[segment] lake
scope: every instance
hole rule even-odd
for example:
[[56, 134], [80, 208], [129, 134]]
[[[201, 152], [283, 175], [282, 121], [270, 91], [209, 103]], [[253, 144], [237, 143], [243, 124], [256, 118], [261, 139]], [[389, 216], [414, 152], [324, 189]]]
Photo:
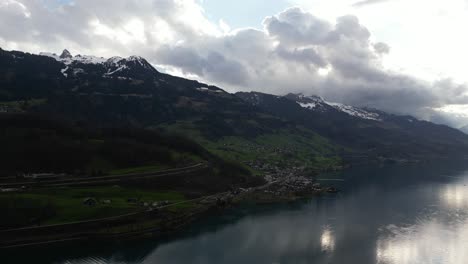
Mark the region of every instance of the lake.
[[1, 263], [42, 263], [73, 264], [110, 263], [115, 264], [180, 263], [236, 263], [279, 263], [356, 263], [360, 264], [373, 263], [403, 264], [410, 263], [440, 263], [449, 264], [468, 263], [468, 165], [453, 162], [449, 164], [422, 164], [418, 165], [354, 168], [342, 172], [321, 176], [323, 184], [331, 184], [341, 189], [340, 193], [287, 204], [265, 205], [247, 205], [201, 219], [179, 234], [166, 238], [94, 245], [90, 244], [80, 244], [50, 247], [46, 249], [27, 250], [19, 254], [9, 253]]

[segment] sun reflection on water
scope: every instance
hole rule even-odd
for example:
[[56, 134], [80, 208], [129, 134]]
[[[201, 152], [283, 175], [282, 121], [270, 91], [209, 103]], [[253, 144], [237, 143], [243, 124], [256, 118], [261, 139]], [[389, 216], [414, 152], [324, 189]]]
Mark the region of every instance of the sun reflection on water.
[[323, 231], [321, 237], [321, 245], [322, 251], [333, 251], [335, 247], [335, 239], [333, 231], [328, 227], [326, 227]]
[[378, 264], [402, 264], [419, 263], [423, 264], [428, 263], [461, 264], [466, 264], [468, 260], [468, 224], [466, 217], [463, 221], [455, 221], [451, 224], [435, 220], [419, 223], [410, 227], [402, 227], [390, 226], [386, 228], [387, 234], [381, 235], [377, 241], [376, 250], [376, 259]]
[[410, 226], [401, 226], [389, 225], [383, 229], [379, 238], [376, 243], [376, 263], [389, 264], [430, 263], [459, 264], [468, 264], [468, 209], [468, 189], [465, 179], [456, 183], [445, 185], [438, 190], [438, 198], [440, 202], [436, 211], [420, 217], [416, 223]]
[[460, 184], [456, 184], [452, 185], [448, 185], [444, 188], [441, 189], [441, 195], [440, 193], [441, 200], [451, 207], [456, 208], [468, 207], [468, 187]]

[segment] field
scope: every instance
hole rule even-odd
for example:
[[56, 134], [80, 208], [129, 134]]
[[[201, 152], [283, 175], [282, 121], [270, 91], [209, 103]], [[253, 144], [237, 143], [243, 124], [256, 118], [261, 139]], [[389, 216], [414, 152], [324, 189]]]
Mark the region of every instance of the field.
[[31, 100], [12, 101], [4, 102], [0, 102], [0, 109], [4, 109], [10, 112], [22, 112], [28, 110], [29, 108], [45, 104], [48, 101], [45, 99], [29, 99]]
[[[120, 215], [128, 213], [140, 211], [145, 209], [142, 204], [146, 203], [150, 204], [161, 201], [178, 202], [185, 201], [184, 194], [169, 191], [155, 192], [132, 189], [115, 186], [116, 187], [73, 188], [45, 189], [37, 190], [26, 193], [8, 193], [0, 194], [0, 204], [4, 214], [0, 222], [3, 227], [11, 226], [44, 225], [66, 223]], [[97, 203], [94, 205], [85, 205], [84, 201], [90, 198]], [[174, 208], [183, 208], [191, 204], [180, 204]]]

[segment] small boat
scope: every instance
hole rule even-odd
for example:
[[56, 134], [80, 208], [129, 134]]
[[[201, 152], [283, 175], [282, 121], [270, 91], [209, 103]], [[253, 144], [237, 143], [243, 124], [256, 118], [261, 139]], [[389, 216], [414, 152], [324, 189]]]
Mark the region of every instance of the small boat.
[[330, 187], [325, 190], [329, 193], [337, 193], [338, 191], [339, 190], [334, 187]]

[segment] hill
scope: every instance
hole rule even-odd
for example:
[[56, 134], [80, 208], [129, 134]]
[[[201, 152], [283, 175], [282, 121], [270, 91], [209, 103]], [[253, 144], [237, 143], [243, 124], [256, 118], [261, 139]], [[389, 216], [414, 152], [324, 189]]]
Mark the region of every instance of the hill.
[[4, 112], [18, 112], [35, 113], [58, 120], [67, 120], [79, 126], [90, 126], [100, 128], [130, 127], [141, 129], [158, 130], [186, 135], [207, 148], [210, 152], [230, 160], [249, 164], [270, 162], [279, 167], [304, 166], [319, 170], [341, 166], [343, 159], [347, 162], [364, 161], [413, 161], [464, 156], [468, 149], [468, 136], [454, 129], [419, 120], [409, 116], [398, 116], [375, 110], [330, 103], [316, 96], [292, 95], [280, 96], [257, 93], [244, 93], [230, 94], [218, 87], [161, 73], [143, 58], [136, 56], [125, 58], [115, 57], [108, 59], [79, 55], [73, 56], [65, 50], [62, 55], [48, 54], [37, 55], [14, 51], [9, 52], [1, 50], [0, 56], [0, 108]]
[[410, 116], [398, 116], [374, 109], [362, 108], [328, 102], [317, 96], [306, 96], [299, 94], [289, 94], [285, 96], [279, 96], [253, 92], [249, 93], [236, 93], [237, 96], [268, 113], [294, 122], [316, 132], [320, 135], [350, 150], [347, 154], [350, 159], [359, 158], [401, 161], [424, 160], [439, 158], [456, 157], [466, 156], [468, 143], [468, 137], [459, 131], [450, 127], [416, 119]]

